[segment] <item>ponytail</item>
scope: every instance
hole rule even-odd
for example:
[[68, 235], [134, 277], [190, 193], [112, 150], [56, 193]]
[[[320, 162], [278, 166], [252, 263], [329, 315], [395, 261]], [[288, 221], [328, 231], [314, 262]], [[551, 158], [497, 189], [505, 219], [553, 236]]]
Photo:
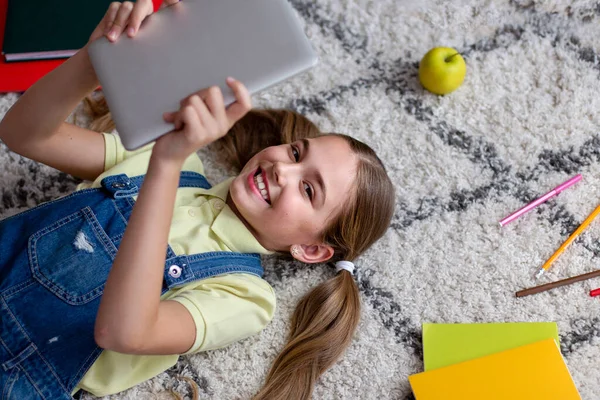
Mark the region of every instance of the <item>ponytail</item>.
[[342, 269], [335, 277], [323, 282], [302, 298], [292, 317], [290, 334], [287, 343], [272, 365], [264, 386], [253, 400], [301, 400], [310, 399], [317, 378], [338, 360], [350, 343], [359, 321], [360, 313], [360, 304], [358, 288], [351, 273]]

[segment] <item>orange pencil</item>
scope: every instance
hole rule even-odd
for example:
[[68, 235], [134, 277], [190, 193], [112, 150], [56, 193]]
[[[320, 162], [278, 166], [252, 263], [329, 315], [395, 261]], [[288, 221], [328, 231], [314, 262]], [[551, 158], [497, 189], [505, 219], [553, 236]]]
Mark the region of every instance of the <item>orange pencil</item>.
[[536, 273], [535, 278], [539, 278], [549, 269], [551, 265], [564, 251], [568, 247], [587, 227], [596, 217], [600, 212], [600, 206], [598, 206], [583, 222], [569, 237], [559, 248], [544, 264]]

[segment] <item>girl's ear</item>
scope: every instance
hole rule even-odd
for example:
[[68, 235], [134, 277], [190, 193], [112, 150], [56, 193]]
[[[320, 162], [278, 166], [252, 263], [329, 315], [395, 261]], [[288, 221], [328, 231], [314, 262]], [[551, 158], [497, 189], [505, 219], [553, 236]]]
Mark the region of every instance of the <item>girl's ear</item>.
[[298, 260], [307, 263], [317, 263], [324, 262], [330, 259], [334, 254], [334, 250], [331, 246], [323, 244], [318, 244], [314, 245], [294, 245], [296, 251], [294, 251], [292, 255]]

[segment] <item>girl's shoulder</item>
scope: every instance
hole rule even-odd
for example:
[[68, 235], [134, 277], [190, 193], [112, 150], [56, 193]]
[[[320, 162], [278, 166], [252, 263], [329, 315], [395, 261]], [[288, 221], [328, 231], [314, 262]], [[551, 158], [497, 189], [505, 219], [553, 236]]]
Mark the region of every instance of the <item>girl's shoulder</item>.
[[199, 351], [219, 348], [257, 333], [261, 331], [274, 317], [276, 302], [275, 294], [271, 286], [264, 280], [257, 276], [245, 273], [221, 275], [193, 282], [172, 291], [172, 296], [167, 299], [179, 302], [186, 307], [192, 316], [196, 325], [198, 336], [194, 345], [186, 354], [191, 354]]
[[230, 273], [228, 274], [218, 275], [189, 283], [176, 289], [178, 291], [197, 291], [201, 292], [208, 291], [213, 292], [216, 290], [220, 291], [222, 290], [228, 292], [224, 295], [230, 294], [236, 297], [250, 299], [250, 298], [271, 299], [275, 302], [275, 292], [271, 285], [264, 279], [255, 275], [247, 273]]

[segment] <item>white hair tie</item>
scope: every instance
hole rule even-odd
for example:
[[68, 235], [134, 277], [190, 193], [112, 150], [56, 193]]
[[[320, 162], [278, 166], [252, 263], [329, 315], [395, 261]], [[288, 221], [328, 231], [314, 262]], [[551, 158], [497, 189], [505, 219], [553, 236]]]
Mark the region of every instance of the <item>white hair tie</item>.
[[335, 264], [336, 269], [336, 273], [338, 273], [341, 269], [346, 270], [352, 274], [353, 276], [354, 269], [354, 265], [352, 262], [343, 260], [341, 261], [337, 261]]

